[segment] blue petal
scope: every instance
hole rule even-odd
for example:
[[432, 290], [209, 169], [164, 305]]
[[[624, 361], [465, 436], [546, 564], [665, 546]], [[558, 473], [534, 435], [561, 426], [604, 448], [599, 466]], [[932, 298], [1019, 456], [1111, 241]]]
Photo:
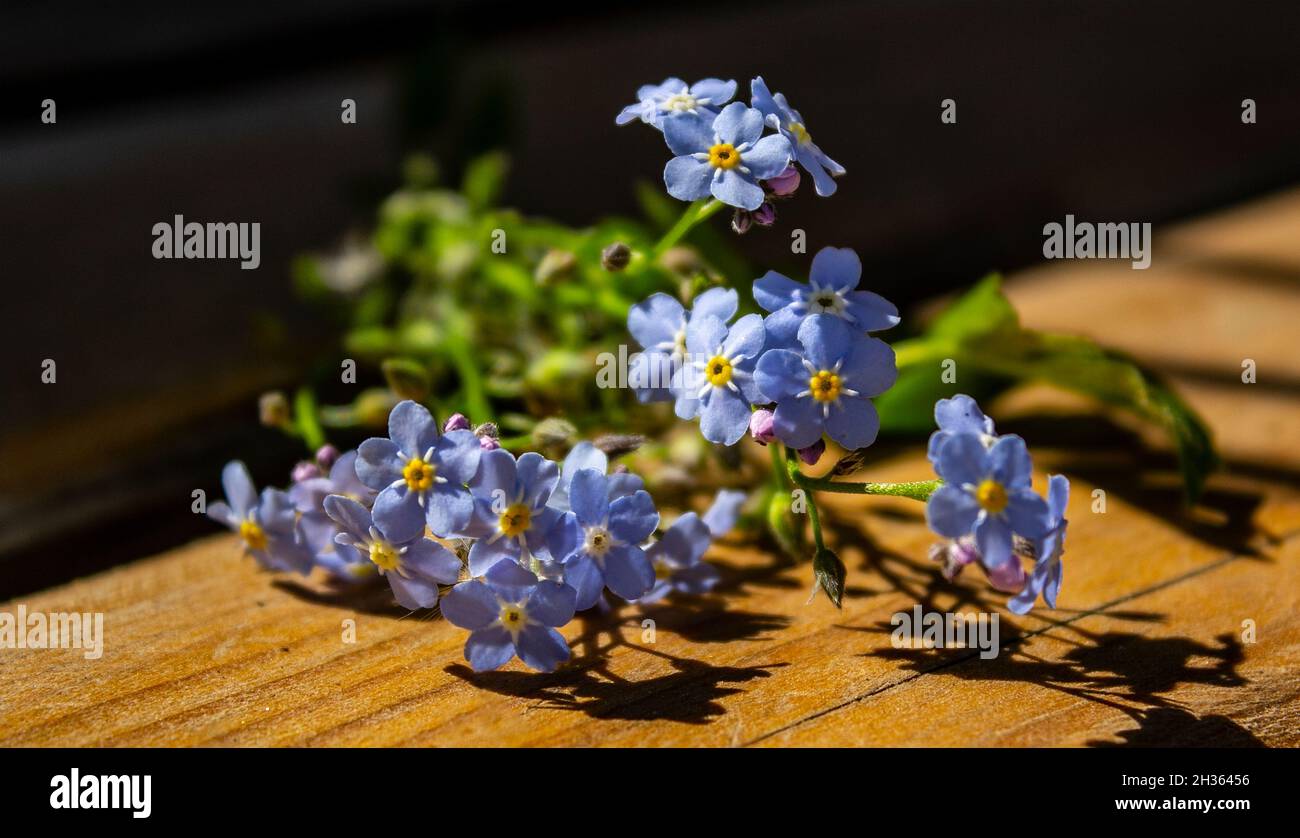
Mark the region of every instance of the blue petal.
[[726, 323], [736, 314], [738, 307], [738, 294], [736, 289], [716, 287], [704, 291], [694, 298], [692, 305], [691, 317], [702, 317], [713, 316]]
[[871, 402], [864, 398], [852, 397], [841, 397], [831, 409], [825, 420], [825, 429], [830, 438], [849, 451], [870, 446], [876, 439], [880, 425], [878, 414]]
[[627, 124], [642, 118], [645, 109], [642, 103], [638, 103], [626, 106], [616, 117], [616, 124], [621, 125]]
[[246, 467], [242, 462], [233, 461], [226, 464], [222, 472], [222, 482], [226, 499], [238, 519], [244, 519], [250, 511], [256, 507], [258, 500], [258, 493]]
[[583, 553], [578, 553], [572, 555], [564, 565], [564, 584], [575, 591], [575, 608], [580, 611], [588, 609], [595, 605], [605, 584], [603, 572], [595, 560]]
[[538, 508], [534, 507], [530, 527], [526, 534], [526, 539], [530, 552], [542, 558], [550, 557], [547, 541], [548, 536], [551, 530], [566, 514], [549, 507]]
[[750, 404], [740, 395], [725, 388], [715, 388], [701, 413], [701, 434], [711, 442], [727, 445], [733, 445], [743, 437], [748, 429], [750, 414]]
[[775, 177], [785, 170], [791, 158], [791, 144], [785, 137], [780, 135], [770, 135], [761, 139], [750, 149], [742, 153], [741, 164], [750, 170], [751, 176], [759, 180], [764, 180]]
[[402, 477], [402, 460], [398, 445], [389, 439], [371, 438], [361, 444], [355, 466], [357, 476], [364, 485], [373, 490], [383, 490]]
[[989, 452], [989, 460], [993, 477], [1005, 487], [1029, 486], [1032, 476], [1031, 458], [1023, 439], [1014, 435], [1007, 435], [998, 439]]
[[738, 145], [745, 143], [754, 144], [762, 133], [764, 122], [762, 113], [739, 102], [734, 102], [724, 107], [713, 123], [712, 130], [723, 142]]
[[437, 476], [442, 477], [457, 486], [465, 484], [472, 480], [477, 472], [482, 453], [482, 449], [476, 436], [470, 430], [455, 430], [443, 435], [434, 446], [434, 455], [432, 459], [437, 469]]
[[686, 512], [679, 517], [647, 551], [647, 557], [653, 562], [661, 562], [671, 567], [680, 568], [692, 565], [699, 561], [712, 542], [713, 534], [705, 522], [695, 512]]
[[514, 456], [506, 449], [496, 449], [489, 451], [485, 451], [481, 456], [479, 469], [469, 486], [475, 495], [491, 502], [493, 489], [502, 489], [513, 500], [516, 478], [516, 462]]
[[402, 607], [412, 610], [431, 608], [437, 603], [439, 589], [436, 582], [418, 577], [404, 577], [396, 572], [388, 572], [386, 576], [396, 600]]
[[236, 515], [231, 507], [226, 503], [219, 500], [208, 505], [206, 509], [206, 515], [213, 520], [233, 529], [237, 529], [241, 519]]
[[554, 627], [565, 625], [573, 618], [575, 611], [575, 590], [568, 585], [549, 580], [540, 580], [529, 598], [527, 604], [528, 621]]
[[751, 102], [753, 107], [760, 110], [765, 115], [785, 116], [783, 108], [779, 107], [762, 77], [758, 76], [751, 81], [751, 89], [752, 97]]
[[1068, 502], [1070, 484], [1068, 478], [1059, 474], [1049, 476], [1049, 484], [1048, 503], [1053, 524], [1057, 523], [1064, 519]]
[[869, 291], [853, 291], [847, 297], [847, 312], [853, 319], [855, 327], [863, 331], [870, 332], [891, 328], [899, 323], [901, 319], [896, 306], [880, 295]]
[[853, 343], [846, 357], [840, 373], [845, 386], [858, 391], [864, 396], [876, 396], [885, 392], [897, 381], [898, 373], [894, 349], [879, 339], [858, 337]]
[[[704, 198], [710, 194], [714, 169], [707, 163], [690, 156], [673, 157], [664, 167], [664, 182], [669, 195], [683, 201], [692, 201]], [[678, 120], [669, 120], [668, 125], [674, 124]]]
[[518, 542], [513, 539], [501, 538], [490, 544], [487, 539], [481, 539], [474, 542], [468, 557], [469, 573], [471, 577], [482, 577], [499, 564], [507, 563], [516, 564], [519, 554]]
[[[633, 355], [629, 362], [628, 383], [634, 390], [639, 401], [643, 403], [669, 400], [673, 398], [671, 387], [673, 376], [675, 372], [673, 359], [668, 354], [661, 352], [644, 352]], [[553, 498], [560, 490], [558, 486]]]
[[663, 122], [663, 133], [668, 146], [675, 156], [688, 158], [695, 153], [707, 152], [713, 143], [713, 131], [706, 121], [695, 119], [670, 119]]
[[584, 538], [584, 531], [573, 512], [565, 512], [552, 526], [547, 534], [547, 548], [553, 560], [562, 563], [566, 561], [582, 546]]
[[691, 567], [676, 571], [672, 577], [672, 582], [675, 588], [687, 594], [700, 595], [709, 592], [720, 580], [720, 574], [717, 568], [707, 562], [701, 562]]
[[798, 340], [804, 348], [808, 360], [819, 370], [829, 370], [847, 356], [856, 336], [842, 319], [832, 314], [820, 313], [805, 317], [798, 331]]
[[981, 554], [984, 566], [990, 569], [997, 568], [1013, 559], [1012, 548], [1012, 531], [1005, 519], [999, 516], [984, 515], [982, 520], [977, 523], [974, 530], [976, 544]]
[[620, 541], [631, 544], [639, 544], [651, 535], [658, 525], [660, 517], [649, 494], [643, 490], [616, 500], [607, 506], [609, 532]]
[[625, 599], [631, 600], [636, 599], [648, 592], [655, 582], [655, 573], [650, 561], [639, 547], [631, 544], [625, 544], [613, 547], [605, 557], [605, 584], [612, 592]]
[[710, 507], [703, 516], [703, 520], [714, 538], [722, 537], [736, 525], [739, 515], [739, 511], [749, 495], [742, 491], [724, 489], [719, 491]]
[[280, 490], [268, 487], [261, 494], [255, 517], [267, 532], [282, 535], [294, 536], [297, 514], [293, 503], [286, 493]]
[[814, 257], [810, 273], [810, 281], [823, 286], [832, 286], [837, 289], [847, 288], [852, 289], [857, 288], [862, 272], [861, 260], [852, 248], [824, 247]]
[[1020, 489], [1009, 492], [1005, 515], [1015, 533], [1030, 539], [1039, 539], [1051, 528], [1048, 504], [1030, 489]]
[[608, 499], [611, 503], [619, 498], [630, 495], [644, 488], [644, 481], [640, 476], [626, 472], [622, 473], [615, 473], [608, 476]]
[[767, 334], [766, 344], [769, 348], [802, 349], [797, 340], [798, 331], [806, 317], [805, 313], [788, 306], [772, 313], [765, 320], [765, 327]]
[[453, 625], [473, 631], [483, 629], [497, 620], [499, 616], [500, 605], [495, 595], [485, 583], [471, 580], [457, 584], [442, 599], [441, 612]]
[[992, 420], [984, 415], [973, 398], [964, 394], [959, 394], [947, 399], [936, 401], [934, 413], [937, 427], [944, 431], [992, 435], [994, 430]]
[[523, 602], [531, 596], [537, 584], [537, 577], [530, 571], [522, 567], [516, 562], [498, 563], [486, 574], [486, 582], [500, 598], [507, 602]]
[[369, 529], [373, 524], [371, 512], [354, 500], [338, 495], [331, 495], [326, 497], [323, 503], [323, 507], [327, 515], [352, 537], [366, 542], [370, 541]]
[[813, 178], [815, 191], [820, 197], [828, 197], [834, 194], [838, 185], [824, 167], [825, 158], [816, 147], [808, 143], [798, 143], [793, 148], [794, 156], [797, 161]]
[[758, 209], [763, 202], [765, 195], [764, 191], [750, 178], [734, 170], [721, 170], [721, 176], [709, 180], [709, 192], [720, 201], [731, 206], [752, 211]]
[[606, 477], [603, 472], [592, 469], [581, 469], [573, 476], [569, 496], [570, 507], [582, 526], [589, 527], [602, 524], [610, 512], [610, 505], [608, 501], [608, 490]]
[[562, 636], [555, 629], [537, 625], [529, 625], [519, 632], [517, 643], [517, 651], [521, 660], [532, 669], [542, 672], [551, 672], [570, 658], [570, 651]]
[[390, 414], [388, 422], [390, 439], [397, 444], [402, 453], [410, 457], [421, 457], [437, 440], [438, 433], [436, 423], [427, 408], [411, 400], [405, 400], [396, 405]]
[[968, 434], [956, 434], [944, 444], [938, 461], [935, 465], [937, 474], [948, 483], [958, 486], [980, 483], [990, 472], [989, 456], [979, 437]]
[[733, 358], [737, 355], [743, 355], [746, 360], [756, 361], [763, 349], [765, 338], [763, 318], [757, 314], [747, 314], [731, 326], [723, 345], [724, 353], [728, 358]]
[[774, 413], [773, 431], [784, 444], [798, 449], [807, 447], [813, 444], [823, 435], [823, 416], [821, 405], [810, 397], [785, 399], [779, 402]]
[[719, 319], [712, 316], [696, 317], [690, 319], [687, 329], [687, 345], [688, 353], [694, 358], [708, 358], [722, 345], [727, 336], [727, 326]]
[[482, 672], [496, 670], [509, 661], [515, 652], [514, 642], [509, 632], [503, 627], [496, 626], [473, 632], [466, 641], [464, 652], [466, 658], [475, 672]]
[[769, 271], [754, 282], [752, 291], [755, 302], [766, 311], [775, 312], [801, 299], [808, 287], [774, 271]]
[[523, 501], [531, 507], [535, 508], [546, 503], [559, 479], [559, 465], [535, 452], [526, 452], [517, 459], [516, 472], [518, 485], [523, 491]]
[[714, 78], [706, 78], [695, 83], [690, 89], [691, 95], [698, 99], [703, 98], [709, 99], [708, 107], [720, 108], [731, 100], [736, 93], [737, 83], [733, 80], [724, 81]]
[[958, 538], [970, 534], [980, 512], [979, 504], [971, 494], [954, 485], [946, 484], [939, 487], [929, 498], [926, 508], [926, 517], [929, 528], [938, 534], [950, 538]]
[[463, 531], [470, 522], [474, 512], [474, 501], [469, 492], [462, 487], [448, 483], [434, 486], [425, 496], [425, 514], [424, 521], [433, 534], [445, 538], [450, 538]]
[[377, 498], [373, 510], [374, 523], [386, 540], [393, 544], [399, 544], [411, 541], [423, 535], [426, 524], [425, 509], [420, 506], [418, 494], [409, 491], [403, 486], [384, 490]]
[[809, 388], [809, 374], [800, 355], [792, 351], [781, 349], [774, 349], [766, 352], [759, 358], [755, 371], [755, 380], [764, 398], [772, 402], [781, 402], [787, 399], [794, 399], [797, 394]]
[[462, 566], [461, 562], [454, 553], [436, 542], [426, 538], [421, 538], [409, 546], [401, 558], [402, 568], [422, 578], [445, 585], [451, 585], [457, 582]]
[[643, 349], [654, 349], [660, 344], [673, 342], [677, 333], [686, 323], [685, 311], [681, 303], [666, 293], [657, 292], [631, 307], [629, 311], [627, 323], [629, 332]]

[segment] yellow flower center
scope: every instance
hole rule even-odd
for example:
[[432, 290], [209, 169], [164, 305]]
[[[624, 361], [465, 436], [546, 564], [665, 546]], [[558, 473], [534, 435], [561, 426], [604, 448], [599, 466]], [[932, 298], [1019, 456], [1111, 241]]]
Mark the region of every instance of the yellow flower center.
[[975, 495], [978, 503], [983, 509], [992, 514], [998, 514], [1004, 510], [1008, 502], [1008, 497], [1005, 489], [1002, 485], [991, 479], [986, 479], [976, 487]]
[[716, 387], [726, 386], [731, 379], [733, 374], [732, 364], [725, 356], [719, 355], [709, 360], [705, 368], [705, 375], [709, 383]]
[[267, 546], [267, 537], [261, 526], [251, 519], [246, 519], [241, 522], [239, 528], [239, 533], [248, 548], [252, 550], [265, 550]]
[[502, 626], [513, 634], [523, 628], [526, 623], [526, 613], [523, 607], [517, 604], [507, 604], [502, 606], [499, 617]]
[[716, 168], [727, 169], [736, 168], [741, 162], [741, 155], [731, 143], [719, 143], [711, 147], [708, 152], [710, 165]]
[[693, 96], [688, 93], [679, 93], [668, 97], [663, 104], [664, 110], [676, 112], [687, 112], [696, 108], [698, 104], [698, 100]]
[[515, 537], [527, 531], [531, 525], [531, 509], [523, 503], [517, 503], [510, 506], [499, 516], [499, 528], [501, 533], [508, 537]]
[[821, 402], [833, 402], [837, 400], [842, 388], [841, 378], [834, 372], [827, 370], [822, 370], [809, 377], [809, 387], [813, 398]]
[[793, 135], [798, 143], [803, 144], [809, 142], [811, 138], [809, 132], [803, 124], [798, 122], [789, 122], [786, 129]]
[[400, 563], [399, 553], [388, 544], [377, 541], [371, 544], [369, 551], [369, 556], [372, 563], [384, 571], [392, 571], [397, 569]]
[[436, 468], [431, 464], [417, 457], [409, 460], [403, 469], [403, 477], [409, 489], [416, 492], [423, 492], [429, 490], [433, 485], [436, 474]]

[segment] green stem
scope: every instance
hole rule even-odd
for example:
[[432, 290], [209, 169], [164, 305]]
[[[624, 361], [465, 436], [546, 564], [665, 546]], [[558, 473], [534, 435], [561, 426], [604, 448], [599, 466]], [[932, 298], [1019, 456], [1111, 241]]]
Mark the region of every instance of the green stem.
[[294, 423], [295, 431], [309, 451], [314, 453], [326, 443], [326, 437], [318, 419], [316, 401], [313, 391], [307, 387], [302, 387], [296, 393], [294, 403]]
[[675, 245], [697, 224], [703, 222], [723, 208], [724, 204], [716, 199], [699, 199], [689, 205], [677, 222], [664, 235], [654, 247], [653, 254], [656, 258]]
[[924, 502], [943, 484], [941, 480], [902, 482], [842, 482], [824, 478], [813, 478], [801, 475], [795, 481], [802, 487], [811, 491], [823, 491], [835, 493], [905, 497]]

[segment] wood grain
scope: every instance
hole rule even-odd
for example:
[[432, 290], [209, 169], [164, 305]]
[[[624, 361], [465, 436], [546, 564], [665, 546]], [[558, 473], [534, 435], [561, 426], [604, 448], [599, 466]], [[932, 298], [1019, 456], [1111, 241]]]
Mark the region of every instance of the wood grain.
[[[92, 662], [75, 650], [0, 650], [0, 745], [1086, 745], [1133, 744], [1300, 745], [1300, 371], [1292, 331], [1299, 317], [1300, 237], [1300, 192], [1162, 233], [1150, 272], [1108, 263], [1053, 265], [1013, 279], [1009, 289], [1029, 326], [1093, 334], [1164, 369], [1211, 424], [1227, 463], [1196, 510], [1183, 510], [1172, 460], [1162, 444], [1097, 406], [1042, 387], [1018, 391], [995, 406], [1000, 423], [1023, 429], [1036, 453], [1038, 489], [1049, 471], [1064, 471], [1072, 480], [1066, 578], [1058, 609], [1016, 618], [974, 573], [949, 584], [925, 558], [930, 541], [919, 504], [835, 497], [828, 504], [829, 531], [850, 571], [843, 612], [809, 596], [810, 568], [785, 566], [753, 544], [727, 540], [709, 554], [725, 573], [718, 595], [576, 621], [566, 628], [576, 661], [555, 675], [535, 675], [518, 668], [474, 676], [460, 657], [465, 634], [437, 618], [404, 614], [381, 589], [361, 596], [336, 594], [318, 578], [302, 581], [260, 572], [225, 534], [23, 599], [28, 610], [104, 612], [105, 654]], [[1003, 651], [992, 661], [969, 650], [897, 650], [890, 644], [889, 617], [920, 602], [928, 609], [997, 612]], [[928, 470], [919, 447], [871, 465], [873, 479], [908, 479]], [[1247, 356], [1259, 362], [1260, 384], [1241, 384], [1240, 361]], [[1267, 278], [1240, 268], [1265, 263], [1277, 270]], [[1106, 491], [1105, 513], [1094, 512], [1093, 490]], [[346, 620], [355, 620], [356, 641], [343, 640]], [[1254, 642], [1242, 642], [1246, 620], [1254, 621]]]

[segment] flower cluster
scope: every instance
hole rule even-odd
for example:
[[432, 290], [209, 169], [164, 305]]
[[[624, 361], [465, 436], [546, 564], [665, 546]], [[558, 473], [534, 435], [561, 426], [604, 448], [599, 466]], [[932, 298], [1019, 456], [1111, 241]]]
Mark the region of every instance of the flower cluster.
[[642, 401], [673, 399], [677, 416], [683, 419], [699, 418], [703, 436], [709, 441], [732, 446], [748, 432], [763, 444], [776, 440], [807, 453], [824, 450], [823, 434], [849, 450], [865, 447], [874, 442], [880, 423], [870, 399], [890, 388], [897, 376], [893, 350], [870, 332], [890, 328], [899, 322], [897, 309], [881, 296], [858, 288], [863, 268], [852, 249], [827, 247], [815, 255], [806, 285], [772, 271], [753, 282], [753, 298], [769, 315], [748, 314], [729, 324], [739, 308], [735, 290], [714, 288], [697, 295], [689, 312], [669, 295], [657, 293], [630, 309], [628, 329], [644, 350], [635, 357], [630, 378]]
[[496, 669], [515, 655], [535, 670], [551, 671], [569, 658], [569, 648], [557, 631], [579, 611], [607, 604], [606, 591], [629, 602], [658, 600], [672, 591], [704, 594], [716, 583], [717, 573], [701, 560], [705, 547], [733, 526], [743, 493], [723, 492], [702, 519], [687, 512], [655, 541], [660, 514], [640, 478], [624, 471], [609, 473], [608, 457], [589, 442], [575, 444], [562, 466], [532, 451], [516, 456], [496, 445], [484, 446], [458, 414], [440, 429], [427, 408], [409, 399], [396, 405], [389, 416], [388, 437], [367, 439], [357, 450], [341, 454], [328, 447], [294, 469], [295, 484], [286, 492], [268, 488], [258, 495], [243, 464], [231, 462], [222, 474], [228, 501], [211, 504], [209, 515], [239, 533], [247, 551], [267, 568], [307, 573], [317, 565], [344, 582], [384, 576], [398, 604], [410, 609], [440, 608], [449, 621], [471, 632], [464, 652], [474, 670]]
[[[995, 589], [1016, 593], [1008, 605], [1014, 613], [1026, 614], [1040, 595], [1054, 609], [1061, 582], [1069, 482], [1063, 475], [1050, 476], [1047, 501], [1035, 493], [1030, 486], [1031, 459], [1023, 439], [1014, 435], [996, 435], [993, 423], [969, 396], [960, 395], [937, 402], [935, 412], [938, 429], [930, 438], [928, 456], [943, 484], [929, 497], [925, 514], [931, 529], [949, 540], [932, 548], [932, 557], [944, 563], [944, 575], [952, 579], [968, 564], [979, 563]], [[1026, 574], [1022, 557], [1033, 562], [1032, 570]]]
[[657, 85], [646, 85], [637, 90], [637, 102], [622, 109], [615, 121], [621, 125], [639, 120], [661, 131], [673, 157], [664, 168], [664, 183], [670, 195], [686, 202], [711, 198], [734, 208], [733, 227], [743, 234], [754, 222], [765, 227], [776, 221], [774, 202], [795, 193], [801, 180], [796, 163], [812, 176], [818, 196], [830, 196], [837, 189], [833, 178], [846, 172], [813, 142], [805, 121], [781, 93], [772, 94], [761, 75], [752, 80], [750, 105], [731, 101], [738, 90], [735, 80], [704, 79], [692, 85], [672, 77]]

